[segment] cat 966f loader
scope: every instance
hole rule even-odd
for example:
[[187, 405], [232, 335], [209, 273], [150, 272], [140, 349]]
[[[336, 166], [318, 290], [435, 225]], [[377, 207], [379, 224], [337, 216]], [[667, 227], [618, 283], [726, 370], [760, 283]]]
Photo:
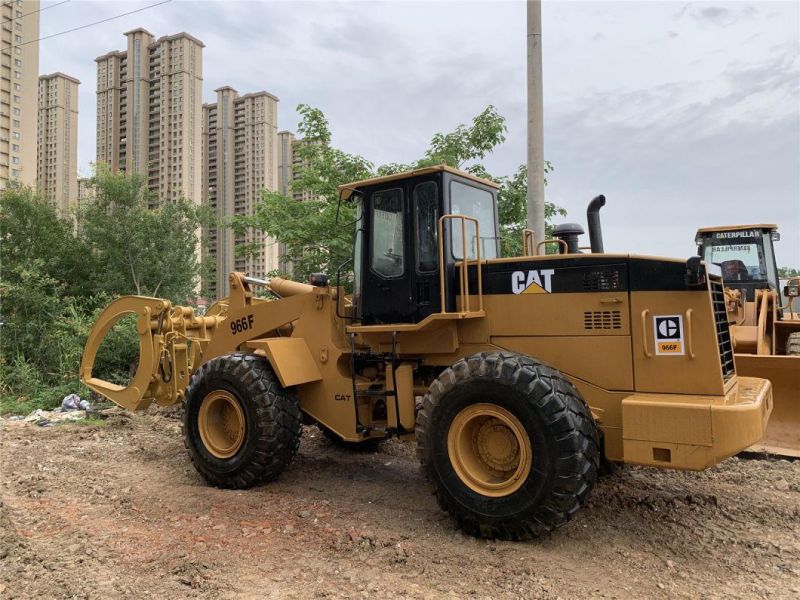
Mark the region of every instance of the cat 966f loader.
[[[496, 184], [441, 165], [342, 186], [340, 200], [357, 206], [351, 284], [340, 285], [320, 273], [305, 284], [284, 279], [256, 280], [237, 272], [229, 275], [230, 294], [201, 315], [158, 298], [122, 297], [107, 307], [88, 337], [80, 373], [87, 386], [127, 409], [183, 402], [185, 444], [194, 466], [211, 485], [241, 489], [277, 477], [298, 450], [302, 422], [315, 423], [339, 441], [369, 445], [390, 436], [416, 440], [418, 457], [440, 503], [464, 530], [476, 535], [520, 539], [539, 535], [565, 523], [587, 502], [602, 460], [679, 469], [703, 470], [757, 442], [764, 432], [772, 406], [771, 386], [767, 380], [736, 376], [720, 276], [711, 274], [699, 257], [683, 260], [603, 253], [598, 211], [605, 198], [597, 197], [588, 209], [592, 253], [580, 253], [577, 224], [556, 227], [556, 255], [530, 246], [531, 232], [525, 232], [525, 256], [500, 258]], [[93, 361], [103, 338], [121, 315], [137, 314], [141, 354], [138, 370], [128, 386], [114, 385], [92, 376]], [[259, 299], [253, 291], [264, 285], [272, 297]]]
[[765, 436], [753, 449], [793, 457], [800, 457], [800, 312], [800, 277], [790, 277], [782, 286], [778, 275], [773, 242], [780, 239], [776, 225], [758, 224], [702, 228], [697, 233], [698, 254], [708, 263], [718, 265], [722, 274], [737, 372], [743, 375], [767, 378], [773, 385], [774, 408]]

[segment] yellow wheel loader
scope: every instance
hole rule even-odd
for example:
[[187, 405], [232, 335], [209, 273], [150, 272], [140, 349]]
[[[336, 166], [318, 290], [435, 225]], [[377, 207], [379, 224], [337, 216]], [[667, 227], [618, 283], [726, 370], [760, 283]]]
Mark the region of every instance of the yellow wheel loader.
[[[302, 423], [315, 423], [344, 443], [369, 444], [392, 436], [415, 441], [422, 468], [442, 506], [467, 533], [482, 536], [525, 540], [562, 526], [586, 503], [603, 460], [678, 469], [704, 470], [761, 439], [773, 405], [769, 381], [736, 375], [720, 277], [709, 274], [699, 257], [683, 260], [604, 253], [598, 212], [606, 199], [597, 197], [588, 210], [592, 253], [579, 251], [580, 225], [557, 226], [553, 255], [531, 245], [531, 231], [525, 231], [526, 255], [500, 258], [496, 184], [444, 166], [439, 166], [343, 185], [339, 202], [353, 202], [357, 215], [352, 264], [333, 281], [321, 273], [304, 284], [279, 278], [259, 280], [232, 272], [229, 293], [204, 315], [157, 298], [127, 297], [114, 301], [102, 314], [88, 337], [80, 374], [87, 386], [129, 410], [183, 402], [185, 444], [194, 466], [211, 485], [241, 489], [277, 477], [297, 453]], [[92, 375], [94, 359], [104, 336], [121, 315], [137, 314], [141, 353], [138, 370], [128, 386], [112, 385]], [[272, 297], [260, 298], [253, 293], [261, 285]]]
[[765, 436], [753, 449], [793, 457], [800, 457], [800, 312], [800, 301], [795, 302], [800, 294], [800, 277], [789, 278], [782, 287], [778, 275], [773, 242], [780, 239], [776, 224], [755, 224], [704, 228], [697, 231], [696, 238], [698, 253], [706, 262], [719, 267], [725, 288], [725, 298], [734, 350], [737, 372], [743, 375], [769, 379], [773, 385], [774, 409]]

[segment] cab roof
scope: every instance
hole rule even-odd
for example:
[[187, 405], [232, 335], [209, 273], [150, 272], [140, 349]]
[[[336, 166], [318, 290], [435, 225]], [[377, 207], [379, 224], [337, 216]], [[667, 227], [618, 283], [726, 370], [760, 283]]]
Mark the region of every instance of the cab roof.
[[362, 180], [342, 185], [338, 187], [339, 195], [342, 200], [347, 200], [356, 191], [360, 188], [433, 173], [446, 172], [496, 189], [500, 189], [500, 185], [493, 181], [487, 179], [481, 178], [467, 172], [443, 164], [399, 173]]
[[758, 229], [777, 230], [778, 226], [775, 224], [752, 224], [748, 225], [736, 225], [699, 228], [697, 231], [698, 234], [705, 233], [724, 232], [729, 231], [740, 231], [754, 229]]

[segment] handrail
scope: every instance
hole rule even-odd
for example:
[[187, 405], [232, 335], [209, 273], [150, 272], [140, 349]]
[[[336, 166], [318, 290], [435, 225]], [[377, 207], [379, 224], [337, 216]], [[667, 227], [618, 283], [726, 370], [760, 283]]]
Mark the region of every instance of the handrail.
[[526, 257], [535, 255], [535, 250], [533, 246], [533, 243], [535, 239], [535, 231], [529, 228], [525, 228], [522, 232], [523, 238], [523, 252], [522, 256]]
[[446, 242], [444, 234], [444, 221], [457, 219], [461, 221], [462, 243], [462, 250], [461, 271], [459, 279], [460, 294], [462, 298], [462, 310], [457, 312], [464, 314], [471, 312], [469, 292], [468, 269], [469, 260], [467, 250], [466, 225], [467, 221], [474, 223], [477, 243], [476, 248], [476, 254], [478, 297], [478, 311], [483, 311], [481, 260], [480, 236], [479, 223], [476, 218], [458, 214], [448, 214], [440, 217], [438, 223], [438, 229], [440, 244], [439, 266], [440, 270], [440, 295], [442, 303], [442, 313], [447, 313], [445, 289], [445, 250]]
[[695, 359], [696, 355], [693, 350], [693, 339], [692, 320], [693, 308], [686, 309], [686, 348], [687, 354], [691, 359]]
[[755, 300], [756, 300], [757, 326], [757, 341], [756, 354], [762, 355], [770, 353], [766, 348], [766, 337], [767, 333], [766, 328], [769, 308], [768, 304], [768, 294], [760, 292], [763, 290], [757, 290]]
[[552, 238], [548, 239], [542, 241], [537, 244], [536, 253], [538, 256], [539, 248], [540, 247], [549, 243], [557, 243], [563, 246], [564, 250], [564, 254], [569, 254], [569, 247], [565, 240]]
[[647, 317], [650, 313], [649, 309], [644, 309], [641, 314], [641, 334], [643, 351], [646, 358], [652, 358], [653, 354], [649, 351], [648, 347], [647, 334]]

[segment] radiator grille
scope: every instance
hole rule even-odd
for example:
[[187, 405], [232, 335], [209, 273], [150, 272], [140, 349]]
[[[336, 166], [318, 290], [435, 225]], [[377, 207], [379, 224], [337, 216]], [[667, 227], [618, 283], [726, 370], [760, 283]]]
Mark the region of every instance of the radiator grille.
[[620, 311], [588, 311], [584, 313], [584, 328], [588, 330], [598, 330], [621, 329], [621, 315]]
[[709, 276], [710, 281], [711, 297], [722, 371], [723, 379], [725, 382], [735, 374], [734, 356], [727, 315], [722, 281], [719, 277]]
[[620, 272], [617, 270], [600, 270], [591, 272], [584, 274], [583, 286], [585, 291], [610, 291], [620, 289]]

